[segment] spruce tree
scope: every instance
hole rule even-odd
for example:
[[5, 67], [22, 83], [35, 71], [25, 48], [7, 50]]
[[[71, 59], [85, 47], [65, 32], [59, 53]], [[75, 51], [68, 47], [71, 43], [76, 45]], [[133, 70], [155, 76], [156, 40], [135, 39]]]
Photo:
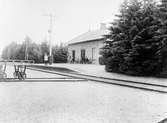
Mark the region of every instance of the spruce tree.
[[167, 70], [167, 2], [166, 4], [165, 0], [164, 1], [164, 2], [157, 7], [159, 7], [159, 11], [155, 14], [157, 14], [157, 17], [160, 21], [160, 26], [159, 33], [162, 34], [158, 37], [157, 37], [160, 41], [161, 44], [160, 49], [158, 53], [160, 57], [162, 64], [163, 72], [166, 72]]
[[162, 19], [157, 16], [157, 12], [159, 12], [159, 10], [155, 2], [151, 0], [146, 0], [142, 1], [138, 0], [134, 0], [128, 1], [126, 0], [123, 4], [121, 8], [120, 14], [116, 16], [118, 19], [113, 22], [111, 27], [109, 28], [110, 32], [110, 34], [106, 36], [106, 44], [102, 53], [104, 58], [106, 59], [106, 69], [107, 71], [123, 73], [134, 75], [144, 75], [148, 76], [152, 75], [156, 75], [162, 72], [162, 52], [160, 52], [160, 49], [162, 49], [162, 38], [162, 33], [163, 29], [160, 29], [160, 25], [162, 28]]

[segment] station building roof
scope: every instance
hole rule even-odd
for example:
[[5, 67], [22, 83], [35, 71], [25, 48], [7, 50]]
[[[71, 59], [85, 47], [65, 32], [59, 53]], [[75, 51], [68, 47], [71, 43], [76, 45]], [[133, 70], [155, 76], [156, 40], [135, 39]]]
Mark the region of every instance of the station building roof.
[[81, 43], [85, 42], [94, 41], [102, 39], [104, 39], [104, 35], [108, 34], [108, 32], [109, 32], [105, 26], [105, 25], [103, 22], [100, 27], [100, 29], [96, 30], [89, 31], [82, 34], [76, 37], [68, 42], [68, 45], [73, 44]]

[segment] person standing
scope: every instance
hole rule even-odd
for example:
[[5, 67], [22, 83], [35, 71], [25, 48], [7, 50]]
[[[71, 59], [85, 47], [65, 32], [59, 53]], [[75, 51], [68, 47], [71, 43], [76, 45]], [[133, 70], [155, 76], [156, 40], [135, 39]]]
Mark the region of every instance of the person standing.
[[48, 56], [46, 52], [44, 55], [44, 64], [47, 65], [48, 61]]

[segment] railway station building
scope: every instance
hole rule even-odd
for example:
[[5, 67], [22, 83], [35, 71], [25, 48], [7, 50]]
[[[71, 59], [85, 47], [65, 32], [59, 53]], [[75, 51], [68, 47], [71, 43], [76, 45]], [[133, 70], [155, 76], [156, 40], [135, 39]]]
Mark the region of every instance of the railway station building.
[[100, 28], [100, 29], [89, 31], [82, 34], [76, 37], [68, 42], [68, 61], [74, 63], [86, 63], [99, 64], [99, 59], [100, 55], [99, 53], [101, 48], [103, 47], [105, 39], [104, 36], [105, 35], [109, 32], [108, 31], [105, 23], [101, 23]]

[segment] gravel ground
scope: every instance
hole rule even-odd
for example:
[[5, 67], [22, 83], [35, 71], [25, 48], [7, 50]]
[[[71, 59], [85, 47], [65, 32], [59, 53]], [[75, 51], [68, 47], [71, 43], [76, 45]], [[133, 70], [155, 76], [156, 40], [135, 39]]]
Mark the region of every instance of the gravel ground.
[[[0, 123], [156, 123], [161, 120], [167, 117], [167, 95], [158, 93], [140, 90], [131, 88], [123, 87], [108, 84], [98, 83], [89, 81], [87, 82], [54, 82], [36, 82], [31, 83], [23, 82], [0, 82]], [[41, 72], [29, 72], [34, 74], [31, 76], [41, 76]], [[54, 75], [50, 75], [42, 73], [43, 78], [45, 74], [45, 76], [49, 77]]]

